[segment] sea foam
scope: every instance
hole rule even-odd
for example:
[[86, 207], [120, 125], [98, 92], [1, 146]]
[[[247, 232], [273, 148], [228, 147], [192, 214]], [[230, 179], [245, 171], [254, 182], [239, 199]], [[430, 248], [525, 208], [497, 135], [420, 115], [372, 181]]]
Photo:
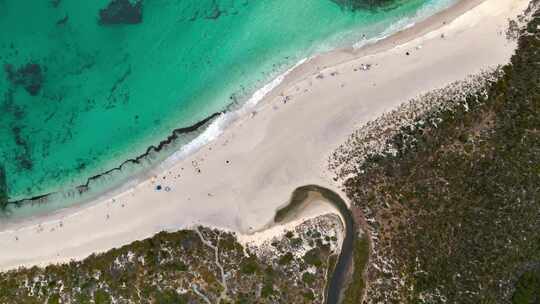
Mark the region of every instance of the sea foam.
[[[198, 136], [190, 142], [183, 146], [160, 164], [158, 168], [162, 170], [198, 151], [204, 146], [218, 138], [225, 130], [229, 126], [239, 118], [252, 112], [256, 107], [265, 97], [282, 83], [288, 75], [300, 66], [317, 56], [306, 57], [300, 60], [290, 68], [276, 77], [253, 93], [249, 99], [239, 108], [235, 110], [223, 113], [218, 117]], [[456, 3], [456, 0], [449, 0], [441, 2], [433, 3], [428, 3], [413, 16], [403, 18], [393, 23], [377, 36], [369, 39], [365, 39], [358, 41], [353, 44], [353, 48], [358, 49], [367, 45], [372, 44], [385, 39], [400, 31], [413, 27], [416, 23], [434, 14], [435, 12], [443, 10]]]
[[303, 58], [290, 68], [276, 77], [265, 85], [254, 92], [248, 100], [239, 108], [235, 110], [223, 113], [216, 118], [202, 133], [190, 142], [183, 146], [176, 152], [167, 158], [158, 168], [162, 170], [196, 152], [204, 146], [218, 138], [225, 130], [230, 125], [239, 118], [252, 112], [256, 107], [265, 97], [282, 83], [288, 75], [301, 65], [310, 60], [311, 57], [307, 58]]
[[413, 27], [418, 23], [435, 14], [436, 13], [448, 8], [458, 2], [455, 0], [446, 0], [435, 3], [433, 2], [426, 4], [423, 8], [419, 9], [415, 15], [402, 18], [395, 22], [389, 25], [385, 30], [381, 32], [376, 36], [371, 38], [359, 40], [353, 44], [353, 49], [359, 49], [365, 46], [369, 45], [374, 44], [387, 38], [401, 31], [403, 31]]

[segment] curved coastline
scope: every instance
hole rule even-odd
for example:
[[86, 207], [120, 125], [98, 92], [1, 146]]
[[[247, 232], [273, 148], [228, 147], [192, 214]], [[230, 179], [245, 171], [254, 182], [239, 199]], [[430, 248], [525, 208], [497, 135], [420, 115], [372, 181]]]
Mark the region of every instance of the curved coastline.
[[[216, 149], [200, 151], [177, 164], [172, 170], [188, 165], [190, 161], [204, 157], [203, 174], [197, 175], [187, 169], [183, 181], [173, 182], [178, 191], [157, 193], [149, 180], [141, 181], [137, 186], [121, 195], [106, 198], [92, 203], [92, 207], [76, 207], [52, 216], [45, 216], [14, 226], [14, 230], [1, 229], [0, 242], [6, 243], [6, 250], [0, 253], [0, 269], [8, 269], [24, 265], [43, 265], [83, 258], [93, 252], [99, 252], [149, 236], [164, 229], [175, 229], [201, 223], [240, 232], [255, 229], [274, 215], [279, 203], [290, 197], [290, 184], [331, 184], [331, 177], [320, 171], [330, 151], [350, 135], [350, 130], [360, 123], [364, 123], [421, 92], [433, 89], [495, 64], [500, 64], [513, 47], [503, 43], [504, 37], [496, 35], [498, 26], [506, 24], [523, 2], [486, 0], [486, 5], [444, 28], [447, 37], [444, 41], [439, 38], [440, 30], [426, 38], [417, 36], [401, 38], [413, 42], [398, 49], [392, 40], [387, 41], [388, 50], [365, 58], [362, 51], [356, 60], [341, 66], [330, 65], [353, 55], [344, 50], [327, 63], [315, 58], [296, 70], [276, 89], [261, 102], [256, 116], [246, 116], [208, 146]], [[381, 66], [369, 72], [352, 72], [353, 68], [366, 61], [383, 62]], [[402, 87], [411, 85], [410, 76], [416, 74], [429, 76], [428, 80], [421, 78], [415, 90], [401, 91]], [[422, 44], [421, 61], [415, 56], [404, 56], [405, 50]], [[443, 21], [449, 22], [448, 15], [461, 15], [454, 11], [433, 20], [433, 27], [443, 26]], [[473, 47], [459, 41], [472, 41], [477, 37], [487, 37], [487, 41]], [[292, 94], [293, 101], [282, 106], [279, 91]], [[358, 85], [339, 89], [340, 81], [346, 78]], [[379, 77], [377, 89], [364, 81], [368, 77]], [[287, 130], [293, 129], [297, 132], [270, 129], [270, 125], [280, 126], [286, 122]], [[486, 48], [498, 50], [489, 58], [480, 55]], [[402, 71], [407, 79], [384, 78]], [[465, 62], [456, 70], [455, 61], [472, 58], [475, 62]], [[329, 76], [323, 80], [315, 79], [313, 71]], [[111, 202], [114, 197], [127, 203], [125, 207]], [[340, 101], [340, 111], [333, 112], [335, 105], [332, 98]], [[493, 13], [482, 10], [491, 6], [502, 9]], [[373, 96], [386, 93], [383, 104]], [[317, 113], [325, 113], [324, 119], [313, 121]], [[424, 33], [421, 29], [407, 30], [409, 34]], [[339, 69], [340, 75], [332, 78], [328, 74]], [[38, 254], [27, 249], [40, 245]], [[337, 118], [345, 121], [344, 125], [334, 125]], [[63, 221], [62, 229], [49, 230]], [[469, 24], [480, 20], [479, 26], [471, 28]], [[287, 110], [273, 110], [272, 105], [276, 105]], [[358, 103], [358, 92], [366, 97]], [[310, 89], [309, 93], [293, 93], [305, 89]], [[43, 226], [47, 233], [35, 232]], [[109, 211], [112, 215], [110, 219], [104, 217]], [[225, 164], [226, 160], [231, 160], [231, 166]], [[159, 179], [167, 174], [164, 169]], [[316, 97], [317, 101], [306, 105]], [[318, 84], [311, 87], [310, 81]], [[414, 70], [407, 71], [414, 64]], [[472, 0], [468, 3], [482, 2]], [[61, 247], [57, 242], [61, 238]]]
[[[308, 5], [251, 3], [244, 5], [223, 2], [220, 8], [223, 12], [217, 20], [191, 19], [192, 13], [213, 12], [214, 6], [195, 1], [191, 4], [171, 4], [146, 7], [149, 18], [137, 26], [127, 26], [113, 30], [99, 27], [99, 36], [120, 35], [116, 40], [128, 39], [133, 45], [141, 41], [150, 46], [156, 43], [149, 51], [158, 51], [157, 45], [166, 42], [169, 47], [151, 56], [152, 60], [147, 62], [145, 54], [122, 45], [102, 43], [118, 54], [125, 52], [130, 54], [129, 58], [118, 58], [120, 65], [111, 64], [112, 60], [102, 60], [102, 50], [84, 60], [83, 68], [68, 67], [64, 76], [59, 77], [65, 66], [53, 63], [65, 61], [43, 59], [42, 65], [51, 72], [47, 74], [48, 84], [44, 89], [58, 87], [53, 82], [70, 81], [69, 77], [90, 77], [104, 82], [87, 97], [94, 101], [88, 106], [84, 106], [84, 91], [60, 92], [64, 105], [72, 104], [71, 99], [82, 101], [68, 111], [60, 105], [53, 117], [46, 105], [41, 112], [48, 125], [35, 128], [31, 121], [41, 122], [41, 117], [27, 121], [23, 118], [16, 119], [15, 111], [10, 110], [7, 122], [25, 127], [21, 133], [24, 138], [31, 128], [38, 129], [27, 142], [33, 149], [27, 154], [35, 165], [29, 170], [19, 170], [22, 163], [10, 159], [18, 155], [17, 149], [3, 154], [7, 169], [11, 200], [22, 200], [52, 192], [61, 192], [82, 184], [90, 177], [116, 167], [125, 160], [143, 153], [146, 148], [159, 142], [175, 128], [192, 124], [212, 113], [226, 108], [227, 104], [237, 98], [242, 99], [303, 56], [325, 52], [356, 42], [362, 33], [371, 38], [404, 17], [413, 16], [428, 3], [445, 3], [458, 0], [419, 0], [409, 1], [390, 10], [343, 10], [330, 1], [306, 1]], [[63, 28], [89, 28], [88, 19], [71, 18], [68, 24], [49, 32], [55, 37], [60, 36]], [[197, 39], [198, 31], [208, 27], [209, 38], [194, 45], [188, 39]], [[214, 47], [203, 47], [201, 52], [196, 46], [219, 42], [225, 51], [212, 55]], [[100, 123], [101, 110], [115, 120], [114, 128]], [[280, 17], [290, 20], [295, 30], [283, 23], [284, 31], [273, 20]], [[131, 91], [139, 87], [149, 94], [130, 93], [130, 98], [120, 102], [125, 91]], [[240, 30], [219, 34], [225, 27], [218, 24], [240, 25]], [[271, 43], [260, 56], [251, 50], [256, 50], [259, 43]], [[65, 138], [51, 136], [50, 144], [41, 145], [49, 133], [55, 134], [66, 133]], [[17, 15], [22, 5], [9, 5], [10, 18]], [[151, 108], [152, 100], [158, 100], [161, 107], [142, 112], [148, 104]], [[133, 166], [121, 176], [122, 181], [139, 169]], [[54, 101], [57, 95], [47, 91], [42, 99]], [[163, 77], [162, 86], [150, 85], [155, 77]], [[254, 21], [236, 17], [237, 13], [255, 16]], [[61, 9], [73, 16], [73, 6], [62, 5]], [[264, 34], [262, 39], [244, 39], [244, 35], [255, 35]], [[101, 7], [89, 4], [87, 12], [98, 11]], [[20, 131], [5, 131], [8, 140]], [[319, 17], [332, 21], [326, 26], [321, 26]], [[13, 106], [17, 106], [22, 98], [14, 94]], [[92, 183], [92, 192], [102, 191], [101, 187]], [[140, 35], [129, 36], [133, 29], [144, 36], [139, 40]], [[39, 7], [50, 13], [59, 12], [48, 7]], [[14, 36], [13, 41], [26, 35], [24, 31]], [[152, 158], [144, 167], [154, 166], [156, 162]], [[69, 114], [76, 115], [72, 122], [64, 118]], [[57, 202], [63, 198], [57, 195], [49, 199]], [[146, 79], [146, 89], [139, 84], [142, 78]], [[121, 182], [108, 177], [106, 183], [113, 181], [116, 185]], [[11, 151], [10, 143], [6, 141], [3, 146], [9, 147], [4, 151]], [[312, 9], [308, 15], [300, 13], [305, 9]], [[162, 24], [167, 30], [155, 32]], [[41, 35], [43, 26], [33, 33]], [[259, 25], [264, 27], [270, 30], [258, 31]], [[272, 30], [281, 31], [283, 35], [275, 35]], [[65, 60], [75, 52], [66, 52]], [[168, 77], [158, 76], [168, 71]], [[165, 157], [170, 151], [155, 157]], [[15, 43], [17, 47], [32, 48]], [[173, 63], [182, 69], [171, 68]], [[167, 92], [167, 96], [161, 97], [161, 92]], [[289, 17], [279, 12], [291, 13]], [[39, 20], [49, 25], [49, 20]], [[178, 40], [185, 36], [188, 41]], [[110, 84], [111, 89], [102, 90]], [[171, 150], [187, 141], [182, 141]], [[162, 114], [163, 109], [171, 113]], [[182, 26], [176, 26], [180, 19]], [[170, 13], [177, 10], [181, 13]]]
[[[134, 158], [128, 159], [124, 161], [118, 166], [88, 178], [84, 184], [76, 186], [64, 192], [76, 191], [81, 194], [87, 191], [91, 182], [111, 173], [122, 170], [122, 168], [129, 164], [138, 164], [152, 153], [161, 151], [176, 140], [177, 140], [180, 135], [195, 132], [199, 130], [213, 121], [226, 112], [222, 111], [220, 112], [216, 112], [202, 120], [190, 126], [174, 129], [168, 137], [161, 141], [156, 145], [149, 146], [144, 153]], [[12, 205], [19, 207], [27, 203], [46, 203], [47, 199], [52, 195], [60, 193], [60, 191], [43, 194], [29, 198], [22, 199], [14, 201], [8, 201], [8, 205], [6, 207], [8, 208]]]
[[[445, 18], [449, 21], [457, 17], [462, 13], [478, 5], [485, 0], [457, 0], [457, 2], [430, 15], [424, 16], [414, 16], [417, 20], [413, 20], [392, 32], [380, 34], [382, 36], [366, 42], [360, 47], [355, 46], [359, 42], [352, 42], [350, 47], [342, 47], [319, 53], [308, 59], [302, 59], [287, 70], [267, 83], [271, 88], [265, 89], [266, 85], [259, 89], [239, 107], [254, 106], [261, 100], [275, 98], [282, 87], [282, 83], [286, 82], [288, 86], [292, 86], [309, 76], [318, 73], [320, 69], [315, 62], [323, 61], [327, 64], [334, 66], [377, 52], [391, 48], [398, 44], [403, 44], [417, 36], [436, 29], [444, 25], [430, 22], [435, 19]], [[149, 146], [144, 153], [134, 158], [125, 160], [115, 167], [87, 178], [85, 184], [69, 187], [69, 189], [52, 192], [33, 197], [20, 199], [8, 202], [8, 207], [20, 207], [27, 204], [46, 204], [52, 196], [60, 194], [66, 197], [70, 197], [74, 194], [79, 195], [86, 193], [89, 189], [91, 183], [105, 176], [115, 172], [121, 172], [126, 165], [133, 164], [139, 164], [153, 152], [158, 153], [176, 140], [179, 135], [194, 132], [205, 126], [209, 127], [218, 116], [232, 113], [230, 104], [224, 111], [216, 112], [202, 120], [190, 126], [179, 128], [172, 131], [168, 137], [157, 144]], [[105, 195], [113, 189], [107, 189], [80, 200], [69, 198], [72, 202], [64, 208], [68, 208]], [[120, 181], [120, 186], [114, 185], [120, 189], [135, 177], [127, 177], [127, 180]], [[159, 166], [161, 162], [157, 162], [144, 172], [150, 171]], [[243, 115], [248, 113], [239, 113]]]

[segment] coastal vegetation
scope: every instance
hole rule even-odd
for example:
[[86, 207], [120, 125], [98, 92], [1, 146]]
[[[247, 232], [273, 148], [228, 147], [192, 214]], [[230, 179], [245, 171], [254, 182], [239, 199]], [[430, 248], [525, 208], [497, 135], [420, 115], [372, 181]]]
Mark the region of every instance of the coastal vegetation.
[[540, 302], [540, 269], [533, 269], [524, 273], [519, 279], [516, 285], [515, 291], [512, 297], [512, 304], [535, 304]]
[[[338, 211], [344, 223], [345, 233], [344, 239], [341, 246], [341, 251], [338, 258], [329, 269], [330, 273], [325, 293], [327, 295], [326, 299], [326, 303], [331, 304], [354, 302], [361, 299], [356, 293], [362, 293], [363, 288], [358, 288], [358, 284], [362, 284], [361, 278], [364, 274], [365, 267], [369, 256], [369, 244], [366, 237], [358, 238], [358, 227], [354, 221], [353, 216], [346, 203], [338, 194], [331, 190], [317, 185], [307, 185], [294, 190], [288, 204], [277, 211], [274, 220], [277, 223], [281, 223], [296, 213], [299, 209], [315, 200], [325, 200]], [[306, 254], [305, 259], [306, 263], [319, 267], [320, 263], [313, 255], [319, 251], [319, 248], [314, 248]], [[349, 299], [344, 302], [343, 294], [347, 288], [346, 298]], [[353, 278], [350, 277], [351, 267], [353, 268]]]
[[[202, 227], [174, 232], [162, 232], [150, 238], [77, 261], [44, 267], [21, 268], [0, 274], [0, 303], [324, 303], [337, 303], [342, 296], [342, 303], [538, 303], [540, 296], [540, 102], [540, 10], [532, 14], [527, 26], [514, 25], [519, 46], [509, 65], [411, 102], [409, 110], [419, 103], [426, 107], [417, 113], [405, 116], [413, 118], [393, 129], [384, 125], [380, 128], [388, 137], [381, 137], [372, 132], [369, 138], [357, 135], [332, 156], [330, 168], [337, 173], [336, 181], [343, 182], [343, 190], [354, 204], [350, 209], [335, 192], [316, 186], [301, 187], [294, 192], [290, 204], [277, 212], [275, 222], [282, 223], [298, 210], [313, 193], [333, 203], [339, 210], [345, 223], [333, 214], [309, 220], [261, 243], [256, 234], [250, 242], [239, 238], [233, 233]], [[0, 168], [0, 207], [6, 207], [8, 193], [4, 169]], [[356, 10], [355, 1], [336, 0]], [[338, 244], [338, 235], [345, 235], [342, 247]], [[365, 233], [358, 233], [359, 223]], [[381, 146], [373, 150], [372, 142]], [[358, 214], [364, 218], [355, 222]]]
[[361, 303], [365, 289], [366, 285], [365, 278], [364, 280], [365, 271], [369, 261], [369, 240], [366, 234], [356, 239], [354, 244], [353, 259], [352, 266], [353, 270], [351, 279], [351, 283], [347, 287], [344, 292], [342, 304], [354, 304]]
[[162, 232], [150, 238], [99, 254], [95, 254], [81, 261], [43, 267], [22, 268], [0, 274], [0, 303], [176, 303], [323, 303], [323, 295], [330, 258], [335, 256], [337, 248], [337, 235], [342, 227], [338, 217], [329, 215], [307, 221], [282, 236], [277, 236], [262, 244], [245, 246], [239, 243], [234, 234], [202, 227], [170, 233]]
[[376, 153], [369, 153], [368, 142], [379, 140], [358, 136], [332, 156], [331, 167], [337, 174], [336, 179], [343, 181], [344, 191], [365, 216], [367, 230], [373, 246], [373, 258], [368, 265], [365, 303], [538, 303], [538, 266], [540, 259], [540, 84], [540, 11], [530, 11], [528, 24], [520, 29], [517, 49], [509, 64], [485, 77], [484, 81], [460, 90], [453, 96], [439, 95], [435, 98], [442, 106], [434, 107], [404, 124], [384, 142]]

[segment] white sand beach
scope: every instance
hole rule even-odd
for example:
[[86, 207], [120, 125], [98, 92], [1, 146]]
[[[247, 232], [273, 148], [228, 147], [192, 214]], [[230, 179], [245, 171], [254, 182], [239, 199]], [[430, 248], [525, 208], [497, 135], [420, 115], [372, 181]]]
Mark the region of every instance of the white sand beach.
[[[20, 266], [41, 265], [78, 259], [151, 236], [163, 230], [176, 230], [197, 225], [208, 225], [247, 234], [260, 229], [272, 221], [275, 211], [286, 203], [295, 188], [309, 184], [316, 184], [337, 190], [327, 167], [328, 157], [356, 128], [419, 95], [508, 61], [516, 46], [514, 41], [506, 40], [508, 21], [524, 11], [529, 0], [464, 0], [450, 8], [404, 31], [368, 47], [334, 51], [309, 60], [290, 73], [281, 84], [262, 100], [252, 113], [247, 113], [225, 130], [221, 136], [188, 157], [178, 161], [155, 177], [142, 182], [122, 193], [48, 215], [4, 226], [0, 232], [0, 270], [12, 269]], [[314, 216], [332, 211], [321, 203], [305, 216]], [[370, 69], [359, 68], [370, 63]]]

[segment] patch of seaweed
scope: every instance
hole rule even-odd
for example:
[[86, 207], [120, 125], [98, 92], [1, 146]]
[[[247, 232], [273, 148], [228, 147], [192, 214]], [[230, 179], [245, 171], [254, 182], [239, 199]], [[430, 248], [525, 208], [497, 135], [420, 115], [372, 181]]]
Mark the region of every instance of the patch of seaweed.
[[43, 70], [39, 64], [35, 63], [29, 63], [17, 69], [11, 64], [5, 64], [4, 69], [8, 79], [12, 85], [17, 86], [19, 85], [24, 87], [24, 88], [30, 95], [35, 96], [39, 93], [44, 81]]
[[344, 9], [356, 11], [354, 10], [364, 10], [385, 9], [390, 9], [394, 8], [399, 5], [400, 1], [394, 0], [330, 0], [337, 4]]
[[[176, 129], [172, 131], [172, 134], [168, 136], [165, 140], [163, 140], [157, 145], [148, 147], [144, 153], [134, 158], [126, 160], [116, 167], [99, 174], [92, 176], [83, 184], [74, 188], [81, 194], [88, 191], [89, 187], [92, 182], [112, 173], [121, 171], [126, 166], [132, 164], [139, 164], [151, 154], [160, 152], [179, 138], [183, 134], [191, 133], [196, 131], [203, 127], [223, 113], [224, 112], [217, 112], [190, 126]], [[8, 205], [19, 207], [27, 203], [45, 203], [51, 195], [58, 193], [56, 192], [49, 193], [33, 197], [8, 202]], [[82, 162], [79, 166], [82, 168], [86, 165]]]
[[5, 210], [8, 204], [8, 192], [6, 176], [4, 167], [0, 164], [0, 210]]
[[106, 8], [100, 10], [99, 15], [99, 24], [102, 25], [134, 24], [138, 24], [142, 22], [143, 18], [143, 5], [142, 0], [140, 0], [133, 2], [129, 0], [112, 0]]

